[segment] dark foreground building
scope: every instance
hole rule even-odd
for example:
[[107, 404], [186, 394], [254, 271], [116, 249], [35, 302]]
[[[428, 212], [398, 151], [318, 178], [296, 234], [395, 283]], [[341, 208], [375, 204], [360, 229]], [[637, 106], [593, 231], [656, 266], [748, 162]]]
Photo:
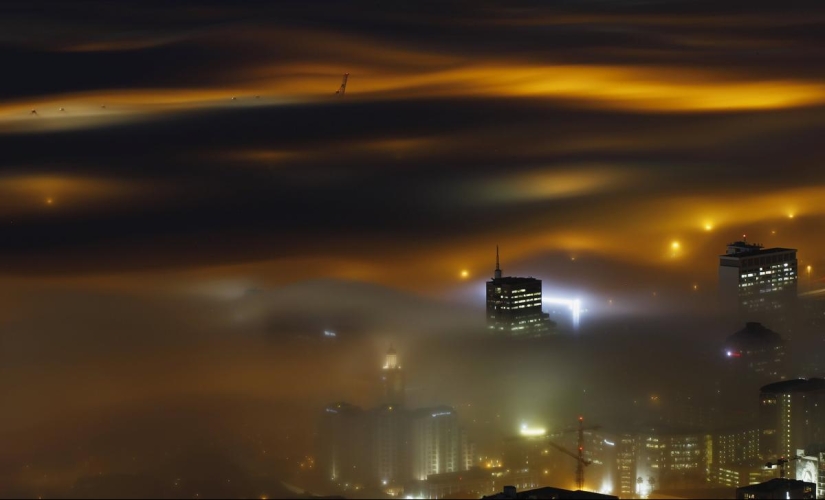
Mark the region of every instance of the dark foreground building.
[[490, 496], [481, 497], [484, 499], [583, 499], [617, 499], [620, 497], [581, 490], [569, 490], [552, 487], [545, 487], [518, 492], [515, 486], [505, 486], [503, 492]]
[[816, 485], [812, 483], [784, 478], [776, 478], [769, 481], [757, 484], [739, 488], [736, 491], [736, 498], [740, 499], [816, 499]]

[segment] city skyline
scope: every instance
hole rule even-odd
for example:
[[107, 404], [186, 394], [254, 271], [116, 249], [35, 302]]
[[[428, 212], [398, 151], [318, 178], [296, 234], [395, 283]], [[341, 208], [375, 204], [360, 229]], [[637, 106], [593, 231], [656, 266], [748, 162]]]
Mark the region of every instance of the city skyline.
[[[753, 440], [768, 429], [753, 415], [789, 395], [760, 396], [762, 387], [801, 387], [825, 375], [825, 148], [825, 6], [818, 0], [797, 2], [660, 0], [452, 1], [426, 5], [328, 1], [40, 2], [9, 1], [0, 6], [0, 193], [0, 407], [0, 496], [290, 497], [353, 491], [318, 474], [334, 462], [334, 477], [356, 478], [382, 495], [444, 496], [472, 483], [473, 496], [544, 487], [573, 488], [573, 469], [587, 467], [586, 490], [644, 497], [659, 489], [715, 485], [733, 488], [779, 473], [763, 465], [783, 458]], [[789, 471], [825, 467], [825, 448], [788, 439], [781, 450], [804, 449]], [[508, 440], [522, 429], [559, 438], [554, 452], [538, 436], [526, 447]], [[815, 398], [793, 400], [795, 437]], [[558, 436], [583, 418], [591, 428]]]

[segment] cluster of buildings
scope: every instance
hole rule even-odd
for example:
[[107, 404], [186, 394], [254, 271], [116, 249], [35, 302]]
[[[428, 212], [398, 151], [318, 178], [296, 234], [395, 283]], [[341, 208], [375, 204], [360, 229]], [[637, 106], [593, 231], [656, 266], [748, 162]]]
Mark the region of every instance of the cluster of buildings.
[[[405, 377], [393, 348], [387, 353], [382, 373], [384, 402], [369, 411], [343, 402], [326, 406], [321, 419], [318, 462], [327, 480], [343, 489], [375, 488], [385, 493], [416, 498], [444, 498], [460, 494], [479, 497], [500, 492], [496, 498], [515, 498], [549, 485], [573, 487], [570, 474], [576, 454], [568, 450], [582, 447], [578, 459], [588, 465], [584, 490], [628, 498], [643, 498], [669, 491], [689, 491], [696, 486], [738, 488], [742, 498], [763, 498], [792, 491], [811, 498], [825, 498], [825, 378], [799, 378], [800, 370], [790, 362], [789, 339], [800, 317], [809, 318], [797, 297], [798, 265], [795, 249], [771, 248], [740, 241], [729, 244], [719, 261], [720, 304], [737, 313], [744, 326], [720, 342], [722, 370], [718, 384], [707, 391], [716, 395], [719, 406], [690, 402], [675, 410], [679, 417], [625, 431], [607, 431], [597, 427], [581, 429], [578, 443], [569, 441], [570, 433], [536, 433], [508, 438], [502, 446], [502, 463], [478, 467], [473, 449], [453, 407], [445, 406], [411, 409], [405, 405]], [[486, 320], [490, 331], [511, 336], [540, 336], [553, 330], [554, 324], [542, 309], [542, 281], [533, 277], [503, 277], [497, 251], [494, 277], [486, 283]]]
[[390, 346], [381, 374], [383, 390], [383, 403], [379, 406], [368, 411], [342, 401], [325, 407], [320, 419], [318, 448], [318, 465], [325, 479], [343, 490], [381, 491], [392, 494], [401, 493], [410, 482], [426, 480], [431, 475], [455, 473], [469, 470], [474, 463], [474, 449], [459, 421], [455, 410], [447, 405], [415, 409], [406, 408], [405, 399], [405, 373], [399, 363], [396, 351]]
[[[798, 298], [798, 262], [795, 248], [765, 248], [742, 240], [729, 244], [725, 253], [719, 257], [720, 305], [745, 325], [721, 342], [720, 380], [707, 391], [715, 395], [715, 403], [694, 402], [675, 409], [676, 418], [663, 418], [659, 425], [636, 428], [631, 432], [610, 432], [599, 429], [585, 431], [584, 455], [589, 464], [585, 489], [626, 498], [644, 498], [656, 493], [686, 491], [714, 487], [741, 488], [744, 498], [761, 498], [775, 493], [784, 498], [789, 491], [825, 499], [825, 380], [818, 378], [797, 378], [806, 371], [791, 362], [789, 340], [803, 321], [818, 319], [822, 308]], [[504, 464], [523, 473], [530, 483], [568, 485], [570, 467], [553, 447], [566, 437], [550, 434], [512, 438], [505, 445]], [[492, 292], [501, 279], [499, 273], [487, 285], [489, 327], [506, 331], [508, 323], [502, 324], [492, 305], [500, 299]], [[573, 450], [576, 445], [569, 440], [565, 444]], [[692, 418], [691, 410], [696, 410], [697, 418]]]
[[[653, 426], [628, 432], [593, 429], [584, 431], [584, 457], [589, 463], [584, 489], [605, 494], [615, 494], [622, 498], [646, 498], [655, 492], [680, 491], [696, 492], [698, 488], [728, 487], [730, 491], [771, 480], [781, 474], [785, 477], [813, 484], [821, 499], [825, 490], [825, 379], [812, 378], [781, 381], [761, 387], [756, 421], [749, 425], [712, 431]], [[558, 433], [513, 437], [506, 443], [504, 463], [508, 468], [520, 470], [530, 479], [529, 483], [570, 485], [570, 460], [557, 452], [558, 442], [575, 450], [573, 441]], [[765, 467], [770, 461], [775, 467]]]

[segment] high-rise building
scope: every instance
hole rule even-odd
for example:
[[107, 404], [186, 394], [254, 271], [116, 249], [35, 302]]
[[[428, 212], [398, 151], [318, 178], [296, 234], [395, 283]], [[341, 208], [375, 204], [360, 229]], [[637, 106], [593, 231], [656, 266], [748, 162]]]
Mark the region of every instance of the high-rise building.
[[394, 495], [409, 480], [426, 480], [428, 475], [467, 471], [475, 464], [474, 450], [452, 407], [442, 406], [411, 411], [403, 406], [404, 380], [396, 351], [391, 346], [385, 357], [382, 374], [385, 403], [368, 412], [347, 403], [337, 403], [327, 406], [321, 416], [318, 444], [319, 464], [325, 478], [343, 490], [377, 487]]
[[340, 485], [350, 484], [354, 487], [366, 484], [369, 480], [369, 464], [370, 458], [367, 450], [364, 445], [367, 441], [367, 424], [363, 410], [356, 406], [342, 402], [327, 405], [321, 416], [317, 446], [319, 467], [327, 480]]
[[760, 426], [762, 433], [760, 441], [760, 451], [763, 459], [773, 460], [780, 457], [791, 457], [797, 449], [804, 449], [809, 455], [825, 450], [825, 379], [816, 378], [781, 381], [762, 387], [760, 397]]
[[738, 371], [741, 376], [761, 381], [761, 385], [772, 380], [781, 380], [786, 378], [786, 343], [779, 334], [765, 327], [759, 322], [747, 322], [745, 327], [726, 338], [724, 349], [731, 367]]
[[487, 323], [489, 329], [515, 335], [534, 335], [547, 333], [552, 325], [548, 313], [542, 312], [542, 280], [530, 277], [503, 277], [499, 262], [498, 246], [496, 256], [496, 268], [494, 272], [494, 278], [486, 283], [486, 303]]
[[790, 310], [794, 307], [797, 295], [798, 268], [796, 249], [782, 248], [765, 248], [761, 245], [739, 241], [728, 244], [725, 255], [720, 255], [719, 270], [719, 284], [722, 304], [726, 307], [734, 307], [742, 319], [749, 321], [759, 321], [787, 332]]
[[408, 438], [409, 414], [399, 406], [393, 405], [384, 405], [371, 412], [369, 422], [371, 453], [372, 477], [380, 482], [381, 486], [386, 486], [401, 483], [409, 479], [408, 444]]
[[385, 357], [385, 362], [382, 371], [383, 398], [385, 404], [399, 406], [405, 404], [405, 382], [404, 373], [398, 361], [398, 357], [394, 348], [391, 345]]
[[711, 454], [711, 462], [714, 467], [751, 462], [751, 461], [759, 459], [759, 438], [760, 434], [759, 429], [752, 427], [745, 427], [737, 429], [728, 429], [715, 432], [712, 437]]
[[695, 487], [706, 482], [710, 462], [709, 449], [710, 436], [700, 433], [663, 432], [657, 429], [652, 429], [648, 432], [640, 433], [636, 438], [636, 458], [637, 494], [646, 495], [656, 489]]
[[412, 472], [413, 478], [417, 480], [426, 480], [429, 475], [463, 471], [469, 469], [473, 462], [464, 429], [460, 426], [453, 408], [446, 406], [431, 407], [414, 411], [411, 416]]

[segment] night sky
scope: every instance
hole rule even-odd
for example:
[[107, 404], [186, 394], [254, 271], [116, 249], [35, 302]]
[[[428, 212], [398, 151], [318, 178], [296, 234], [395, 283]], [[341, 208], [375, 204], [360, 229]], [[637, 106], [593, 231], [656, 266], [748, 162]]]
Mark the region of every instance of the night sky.
[[[89, 412], [138, 412], [183, 395], [298, 402], [303, 385], [281, 383], [298, 373], [319, 402], [360, 395], [370, 376], [365, 370], [396, 332], [430, 334], [460, 330], [483, 320], [483, 281], [491, 276], [498, 244], [505, 273], [543, 278], [546, 294], [582, 298], [595, 317], [610, 301], [627, 314], [695, 313], [714, 301], [718, 254], [745, 233], [749, 241], [799, 249], [801, 292], [816, 286], [825, 272], [825, 5], [821, 2], [613, 1], [573, 0], [552, 2], [454, 2], [417, 5], [388, 2], [4, 2], [0, 10], [0, 391], [0, 430], [12, 446], [0, 446], [0, 477], [18, 477], [22, 450], [37, 454], [84, 427]], [[336, 360], [359, 382], [341, 382], [320, 367], [301, 362], [278, 343], [287, 331], [327, 328], [375, 334], [362, 342], [371, 349]], [[79, 476], [74, 455], [62, 455], [62, 479]], [[61, 420], [60, 440], [41, 437]], [[336, 96], [343, 73], [350, 73], [345, 96]], [[414, 352], [411, 340], [394, 339]]]

